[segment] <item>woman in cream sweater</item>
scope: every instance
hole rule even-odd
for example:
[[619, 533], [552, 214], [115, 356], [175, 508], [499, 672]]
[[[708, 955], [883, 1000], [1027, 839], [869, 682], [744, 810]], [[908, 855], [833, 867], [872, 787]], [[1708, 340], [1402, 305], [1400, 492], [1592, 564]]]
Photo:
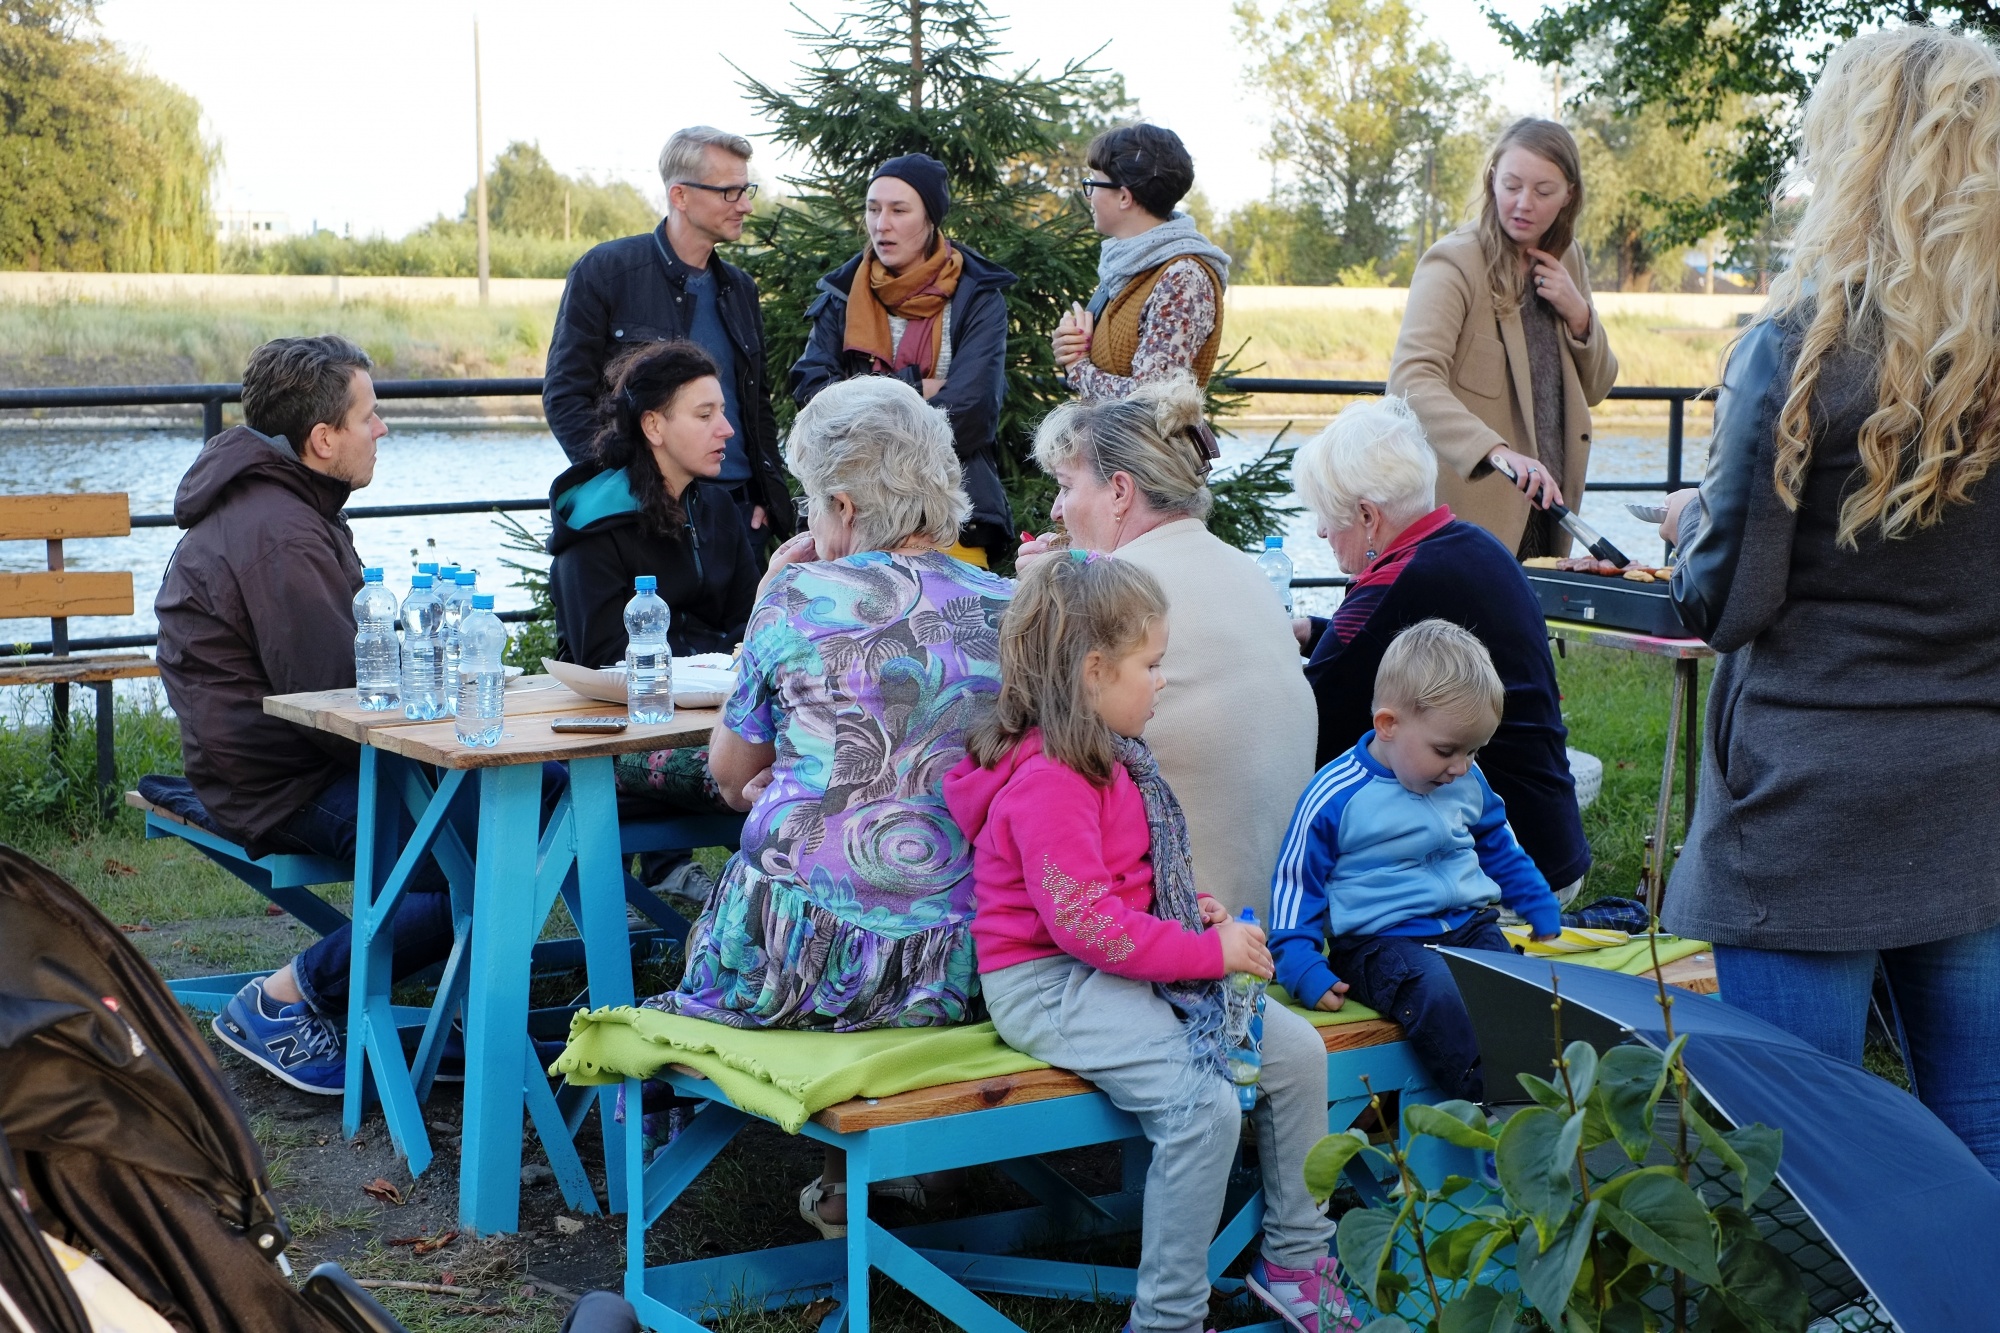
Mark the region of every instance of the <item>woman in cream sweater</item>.
[[1486, 164], [1479, 220], [1443, 238], [1424, 255], [1415, 270], [1390, 373], [1388, 392], [1408, 398], [1440, 460], [1438, 497], [1456, 516], [1485, 528], [1521, 557], [1567, 554], [1570, 540], [1546, 511], [1553, 502], [1577, 506], [1582, 500], [1591, 438], [1590, 407], [1604, 399], [1615, 381], [1618, 365], [1592, 306], [1583, 258], [1572, 237], [1584, 200], [1577, 147], [1568, 130], [1554, 121], [1526, 117], [1510, 126], [1495, 144]]
[[[1060, 485], [1052, 513], [1075, 547], [1108, 552], [1142, 566], [1157, 578], [1168, 595], [1168, 646], [1161, 666], [1167, 681], [1145, 738], [1186, 814], [1198, 887], [1237, 912], [1248, 905], [1266, 917], [1271, 879], [1288, 820], [1315, 767], [1316, 705], [1302, 673], [1290, 621], [1253, 559], [1211, 534], [1203, 523], [1212, 500], [1206, 477], [1217, 446], [1201, 415], [1201, 393], [1185, 377], [1139, 387], [1127, 398], [1064, 405], [1045, 419], [1036, 436], [1035, 459]], [[1061, 543], [1046, 535], [1022, 544], [1021, 559], [1032, 559]]]

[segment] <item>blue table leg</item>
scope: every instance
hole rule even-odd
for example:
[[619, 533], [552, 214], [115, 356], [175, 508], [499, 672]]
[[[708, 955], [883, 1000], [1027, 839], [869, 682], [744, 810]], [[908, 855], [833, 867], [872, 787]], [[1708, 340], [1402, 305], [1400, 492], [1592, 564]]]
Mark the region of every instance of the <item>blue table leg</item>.
[[518, 1228], [528, 996], [526, 984], [539, 919], [536, 915], [541, 771], [536, 764], [481, 769], [470, 980], [466, 999], [464, 1104], [459, 1217], [461, 1225], [476, 1234], [510, 1233]]
[[[609, 757], [574, 760], [570, 765], [570, 791], [574, 824], [576, 871], [580, 914], [576, 922], [585, 947], [590, 1007], [629, 1006], [635, 1001], [624, 887], [624, 857], [621, 851], [613, 763]], [[613, 1121], [617, 1087], [605, 1087], [598, 1098], [605, 1156], [608, 1206], [614, 1214], [626, 1208], [624, 1156], [626, 1139]], [[635, 1103], [627, 1114], [640, 1117]]]
[[847, 1292], [848, 1333], [869, 1333], [871, 1316], [870, 1287], [870, 1241], [873, 1226], [867, 1212], [873, 1175], [868, 1134], [851, 1135], [851, 1145], [847, 1150], [847, 1179], [848, 1183]]

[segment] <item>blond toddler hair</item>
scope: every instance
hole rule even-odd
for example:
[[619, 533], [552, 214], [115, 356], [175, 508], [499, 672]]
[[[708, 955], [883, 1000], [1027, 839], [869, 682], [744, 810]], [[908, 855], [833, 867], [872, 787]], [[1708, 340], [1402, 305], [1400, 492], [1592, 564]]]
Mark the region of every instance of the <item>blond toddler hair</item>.
[[1484, 643], [1463, 627], [1440, 618], [1422, 620], [1398, 633], [1384, 654], [1375, 677], [1373, 709], [1413, 713], [1443, 711], [1468, 722], [1482, 721], [1497, 727], [1504, 707], [1504, 688]]

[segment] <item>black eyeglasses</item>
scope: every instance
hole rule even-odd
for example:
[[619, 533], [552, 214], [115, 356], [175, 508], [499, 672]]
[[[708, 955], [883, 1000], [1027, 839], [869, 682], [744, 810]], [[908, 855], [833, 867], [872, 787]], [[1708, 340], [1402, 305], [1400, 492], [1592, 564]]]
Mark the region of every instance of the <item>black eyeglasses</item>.
[[736, 186], [719, 186], [689, 181], [681, 181], [676, 183], [692, 188], [720, 195], [725, 202], [733, 204], [747, 197], [754, 200], [760, 188], [756, 183]]
[[1115, 182], [1104, 180], [1098, 180], [1086, 178], [1081, 183], [1082, 190], [1087, 197], [1096, 189], [1115, 190], [1124, 188]]

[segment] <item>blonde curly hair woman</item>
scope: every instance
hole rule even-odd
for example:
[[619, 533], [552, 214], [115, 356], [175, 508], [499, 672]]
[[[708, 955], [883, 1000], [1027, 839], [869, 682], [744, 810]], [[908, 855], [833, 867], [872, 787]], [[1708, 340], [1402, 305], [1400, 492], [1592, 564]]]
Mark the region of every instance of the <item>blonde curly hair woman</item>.
[[1683, 619], [1720, 651], [1703, 743], [1703, 778], [1691, 836], [1668, 893], [1666, 924], [1715, 943], [1723, 996], [1837, 1056], [1860, 1062], [1871, 986], [1879, 965], [1893, 994], [1917, 1093], [1996, 1175], [2000, 1168], [2000, 876], [2000, 821], [1994, 818], [1992, 759], [2000, 744], [2000, 583], [1982, 575], [2000, 565], [2000, 498], [1985, 479], [2000, 450], [2000, 56], [1983, 40], [1911, 25], [1854, 39], [1835, 52], [1806, 110], [1800, 173], [1809, 190], [1790, 269], [1728, 363], [1707, 475], [1699, 491], [1676, 493], [1661, 529], [1685, 552], [1671, 587]]

